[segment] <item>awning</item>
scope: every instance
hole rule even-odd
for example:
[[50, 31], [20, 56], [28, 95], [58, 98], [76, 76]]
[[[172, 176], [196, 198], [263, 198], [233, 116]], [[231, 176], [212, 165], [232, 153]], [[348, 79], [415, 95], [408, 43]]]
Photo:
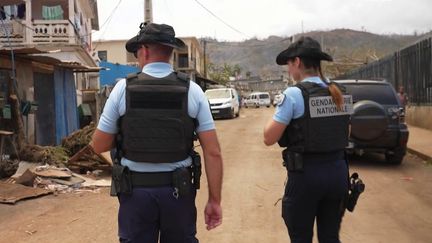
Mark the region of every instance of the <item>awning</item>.
[[219, 83], [213, 80], [208, 79], [203, 77], [197, 76], [195, 77], [196, 81], [201, 82], [203, 82], [207, 84], [219, 84]]
[[[26, 56], [26, 58], [34, 61], [42, 63], [60, 67], [68, 69], [72, 69], [73, 72], [99, 72], [102, 68], [95, 66], [95, 67], [82, 64], [82, 62], [77, 59], [77, 57], [70, 53], [43, 53], [41, 54], [30, 54]], [[68, 56], [66, 57], [61, 57], [55, 54], [70, 54], [65, 56]]]
[[[34, 61], [40, 63], [61, 67], [68, 69], [72, 69], [73, 72], [99, 72], [102, 68], [98, 67], [96, 63], [87, 52], [78, 46], [51, 46], [40, 45], [36, 46], [30, 46], [22, 47], [16, 46], [11, 48], [13, 49], [15, 57]], [[3, 49], [0, 50], [0, 55], [10, 55], [10, 47], [3, 46]]]

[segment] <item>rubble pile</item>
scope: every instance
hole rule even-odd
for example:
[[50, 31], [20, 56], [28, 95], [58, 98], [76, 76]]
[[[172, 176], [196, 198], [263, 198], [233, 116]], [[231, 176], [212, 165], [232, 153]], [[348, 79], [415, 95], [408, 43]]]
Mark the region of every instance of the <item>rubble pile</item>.
[[23, 148], [19, 156], [20, 160], [24, 161], [35, 162], [39, 162], [57, 166], [61, 167], [65, 167], [69, 157], [67, 149], [66, 149], [61, 146], [46, 146], [32, 145], [28, 145]]
[[74, 173], [67, 168], [61, 168], [47, 164], [43, 165], [25, 162], [20, 162], [18, 169], [12, 177], [5, 181], [0, 181], [0, 203], [4, 203], [13, 204], [20, 200], [45, 195], [52, 194], [56, 195], [62, 193], [80, 193], [84, 191], [100, 193], [100, 187], [106, 187], [110, 186], [110, 180], [109, 173], [106, 171], [96, 170], [85, 175], [81, 175]]
[[12, 158], [8, 155], [2, 157], [2, 163], [0, 163], [0, 178], [11, 177], [6, 180], [0, 180], [0, 203], [9, 203], [13, 204], [22, 199], [36, 197], [53, 193], [79, 192], [86, 191], [98, 192], [100, 187], [110, 186], [110, 173], [112, 164], [109, 155], [100, 155], [95, 153], [89, 144], [96, 127], [94, 123], [91, 124], [63, 139], [61, 146], [48, 146], [30, 145], [26, 144], [20, 151], [17, 159]]
[[92, 136], [96, 128], [95, 122], [91, 122], [88, 126], [86, 126], [83, 128], [74, 132], [67, 137], [62, 140], [62, 147], [64, 147], [68, 152], [69, 156], [73, 156], [74, 155], [89, 144], [92, 138]]
[[20, 161], [26, 161], [32, 163], [37, 163], [46, 164], [61, 168], [68, 168], [83, 175], [89, 171], [100, 170], [100, 169], [110, 171], [112, 162], [110, 162], [109, 156], [96, 154], [89, 144], [96, 127], [96, 126], [92, 121], [88, 126], [76, 131], [69, 136], [64, 138], [61, 146], [43, 146], [26, 144], [20, 151], [18, 158], [9, 158], [9, 156], [3, 156], [3, 160], [0, 164], [0, 179], [9, 177], [14, 174]]

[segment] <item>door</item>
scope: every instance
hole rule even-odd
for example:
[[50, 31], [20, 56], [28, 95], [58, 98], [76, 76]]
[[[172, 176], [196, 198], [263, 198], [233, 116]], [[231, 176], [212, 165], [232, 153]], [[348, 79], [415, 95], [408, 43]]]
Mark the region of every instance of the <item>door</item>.
[[34, 99], [38, 104], [38, 108], [35, 114], [35, 129], [36, 143], [39, 145], [55, 145], [56, 143], [55, 111], [54, 77], [53, 74], [39, 73], [34, 73]]

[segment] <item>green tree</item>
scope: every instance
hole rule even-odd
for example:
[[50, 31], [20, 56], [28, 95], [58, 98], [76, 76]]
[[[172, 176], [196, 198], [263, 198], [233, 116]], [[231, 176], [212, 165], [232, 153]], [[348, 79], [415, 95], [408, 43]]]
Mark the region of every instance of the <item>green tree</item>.
[[226, 84], [229, 80], [230, 77], [235, 77], [241, 74], [241, 68], [238, 64], [232, 65], [228, 63], [224, 63], [220, 65], [213, 63], [209, 63], [208, 66], [208, 74], [210, 78], [211, 79], [221, 84]]

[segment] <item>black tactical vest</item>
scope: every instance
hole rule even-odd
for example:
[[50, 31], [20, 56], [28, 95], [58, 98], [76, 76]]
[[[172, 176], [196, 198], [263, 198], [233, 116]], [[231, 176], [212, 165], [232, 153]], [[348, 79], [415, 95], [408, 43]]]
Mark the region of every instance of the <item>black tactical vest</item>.
[[180, 74], [173, 73], [164, 78], [157, 78], [141, 73], [137, 74], [129, 75], [126, 81], [126, 111], [120, 122], [121, 151], [123, 157], [136, 162], [166, 163], [175, 162], [186, 159], [192, 150], [194, 133], [194, 120], [188, 115], [188, 93], [190, 81], [186, 74], [178, 73]]
[[278, 142], [281, 147], [286, 147], [292, 151], [304, 153], [325, 153], [343, 150], [348, 144], [350, 112], [352, 114], [352, 97], [344, 92], [344, 88], [340, 88], [344, 96], [344, 108], [339, 113], [336, 109], [336, 105], [333, 102], [328, 87], [323, 87], [315, 83], [309, 82], [303, 82], [296, 85], [301, 91], [304, 99], [304, 104], [305, 110], [303, 116], [292, 120], [285, 130], [281, 138]]

